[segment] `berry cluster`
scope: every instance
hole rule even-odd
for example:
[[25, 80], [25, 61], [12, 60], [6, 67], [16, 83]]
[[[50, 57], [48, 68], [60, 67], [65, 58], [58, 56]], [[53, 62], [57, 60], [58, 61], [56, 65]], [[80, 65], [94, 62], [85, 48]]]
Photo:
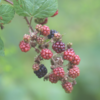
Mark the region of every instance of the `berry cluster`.
[[[80, 61], [80, 57], [77, 55], [75, 53], [72, 47], [72, 43], [68, 43], [66, 46], [62, 41], [62, 35], [55, 30], [50, 30], [50, 28], [48, 26], [44, 25], [47, 21], [47, 18], [37, 18], [36, 17], [35, 22], [38, 23], [35, 28], [36, 29], [33, 33], [30, 29], [29, 32], [30, 33], [29, 35], [25, 34], [22, 41], [20, 42], [19, 46], [22, 52], [26, 52], [30, 50], [30, 48], [34, 48], [38, 55], [35, 59], [34, 62], [35, 62], [32, 67], [33, 70], [37, 77], [40, 78], [44, 77], [44, 80], [48, 80], [52, 83], [58, 83], [56, 82], [60, 81], [62, 82], [62, 86], [67, 93], [71, 93], [71, 92], [73, 89], [73, 87], [76, 83], [75, 78], [76, 78], [80, 75], [80, 71], [77, 65], [79, 65]], [[40, 62], [43, 60], [49, 60], [50, 58], [51, 64], [51, 73], [48, 73], [47, 75], [47, 68]], [[52, 43], [52, 48], [56, 53], [57, 54], [53, 54], [53, 53], [49, 48], [50, 43]], [[66, 61], [67, 59], [68, 63], [67, 65], [63, 65], [64, 63], [62, 62]], [[52, 17], [58, 14], [58, 11], [52, 16]], [[66, 71], [65, 72], [64, 67], [66, 67]]]

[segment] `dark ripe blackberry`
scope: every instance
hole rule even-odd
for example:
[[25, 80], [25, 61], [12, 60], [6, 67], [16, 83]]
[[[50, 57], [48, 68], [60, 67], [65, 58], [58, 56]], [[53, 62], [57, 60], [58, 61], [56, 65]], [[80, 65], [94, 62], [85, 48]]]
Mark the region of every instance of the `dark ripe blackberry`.
[[57, 42], [52, 45], [52, 49], [57, 53], [61, 53], [61, 52], [65, 51], [65, 44], [64, 43], [59, 41], [60, 42]]
[[33, 72], [37, 75], [35, 76], [38, 76], [38, 78], [42, 78], [43, 77], [47, 74], [47, 70], [45, 66], [42, 64], [39, 66], [41, 68], [37, 71], [35, 71]]
[[55, 33], [59, 33], [55, 30], [50, 30], [50, 34], [48, 35], [48, 39], [49, 39], [53, 38]]

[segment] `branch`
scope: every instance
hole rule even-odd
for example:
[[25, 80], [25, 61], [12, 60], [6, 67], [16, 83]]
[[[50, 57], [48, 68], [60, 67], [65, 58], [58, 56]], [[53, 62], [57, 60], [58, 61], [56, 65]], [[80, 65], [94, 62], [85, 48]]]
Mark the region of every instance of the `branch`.
[[7, 2], [11, 4], [12, 6], [13, 4], [14, 3], [9, 0], [4, 0]]
[[30, 24], [30, 23], [27, 18], [28, 17], [24, 17], [24, 18], [32, 31], [33, 33], [34, 31], [34, 30]]

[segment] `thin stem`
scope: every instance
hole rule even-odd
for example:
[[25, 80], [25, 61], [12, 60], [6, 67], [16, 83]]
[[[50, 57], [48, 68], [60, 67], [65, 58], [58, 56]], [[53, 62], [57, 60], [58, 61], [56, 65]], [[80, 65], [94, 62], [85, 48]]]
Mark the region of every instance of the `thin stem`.
[[24, 18], [32, 31], [33, 33], [34, 31], [34, 30], [30, 24], [30, 23], [27, 18], [28, 17], [24, 17]]
[[33, 17], [31, 17], [30, 21], [30, 25], [31, 25]]
[[9, 0], [4, 0], [7, 2], [11, 4], [12, 6], [13, 4], [14, 3]]

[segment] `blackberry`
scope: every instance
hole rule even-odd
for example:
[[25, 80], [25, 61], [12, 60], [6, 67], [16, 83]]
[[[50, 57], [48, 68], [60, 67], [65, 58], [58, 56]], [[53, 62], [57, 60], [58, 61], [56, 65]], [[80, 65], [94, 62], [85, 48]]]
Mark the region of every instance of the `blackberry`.
[[49, 39], [53, 38], [55, 33], [59, 33], [55, 30], [50, 30], [50, 34], [48, 35], [48, 39]]
[[38, 78], [42, 78], [43, 77], [47, 74], [47, 70], [45, 66], [42, 64], [39, 66], [41, 68], [37, 71], [34, 71], [34, 72]]
[[61, 53], [61, 52], [65, 51], [65, 44], [64, 43], [59, 41], [60, 42], [57, 42], [52, 45], [52, 49], [57, 53]]

